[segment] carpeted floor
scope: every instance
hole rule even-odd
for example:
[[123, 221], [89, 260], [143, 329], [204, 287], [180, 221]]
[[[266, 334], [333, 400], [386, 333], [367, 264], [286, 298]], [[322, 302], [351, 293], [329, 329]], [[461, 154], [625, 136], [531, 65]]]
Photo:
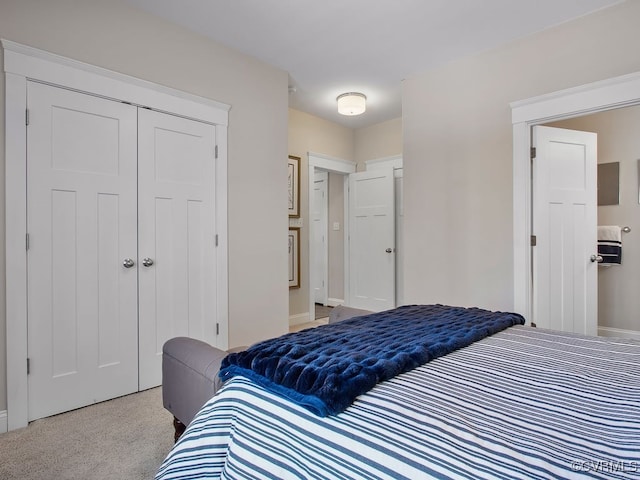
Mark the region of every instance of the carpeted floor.
[[315, 319], [317, 320], [323, 318], [329, 317], [331, 311], [333, 307], [328, 306], [324, 306], [320, 304], [315, 304]]
[[28, 427], [0, 435], [0, 479], [41, 480], [143, 480], [152, 480], [158, 467], [173, 445], [172, 415], [162, 407], [161, 388], [159, 387], [33, 422]]

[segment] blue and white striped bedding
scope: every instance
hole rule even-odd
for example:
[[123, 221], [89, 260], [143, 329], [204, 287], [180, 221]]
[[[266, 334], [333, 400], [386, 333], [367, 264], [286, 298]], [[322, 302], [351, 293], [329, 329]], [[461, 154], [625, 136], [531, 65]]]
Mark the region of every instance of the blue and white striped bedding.
[[162, 465], [157, 480], [208, 478], [232, 479], [275, 478], [351, 479], [494, 478], [514, 479], [535, 478], [640, 478], [640, 344], [632, 341], [579, 336], [528, 327], [515, 326], [384, 382], [360, 397], [340, 415], [321, 418], [238, 376], [228, 381], [222, 391], [204, 406]]

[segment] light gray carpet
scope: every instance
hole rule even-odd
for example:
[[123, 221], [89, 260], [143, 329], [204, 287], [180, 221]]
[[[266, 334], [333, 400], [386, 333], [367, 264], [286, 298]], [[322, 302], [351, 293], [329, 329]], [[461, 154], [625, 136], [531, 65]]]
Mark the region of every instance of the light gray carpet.
[[317, 320], [323, 318], [329, 317], [330, 314], [333, 307], [328, 306], [324, 306], [320, 304], [315, 304], [315, 319]]
[[43, 480], [125, 480], [152, 479], [158, 467], [173, 445], [172, 415], [162, 407], [161, 388], [159, 387], [52, 417], [34, 421], [28, 427], [0, 435], [0, 479]]

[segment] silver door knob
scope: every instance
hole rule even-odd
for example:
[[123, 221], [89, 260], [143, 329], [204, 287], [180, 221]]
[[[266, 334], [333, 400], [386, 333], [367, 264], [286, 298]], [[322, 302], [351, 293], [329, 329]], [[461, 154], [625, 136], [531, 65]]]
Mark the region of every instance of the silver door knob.
[[384, 251], [387, 253], [392, 253], [393, 249], [392, 251], [392, 248], [388, 248]]
[[151, 258], [147, 257], [145, 257], [142, 262], [143, 266], [148, 267], [152, 266], [154, 263], [154, 262]]
[[123, 266], [126, 268], [131, 268], [133, 267], [135, 263], [134, 262], [131, 258], [125, 258], [123, 261]]
[[603, 261], [603, 257], [599, 255], [591, 255], [590, 260], [592, 262], [602, 263]]

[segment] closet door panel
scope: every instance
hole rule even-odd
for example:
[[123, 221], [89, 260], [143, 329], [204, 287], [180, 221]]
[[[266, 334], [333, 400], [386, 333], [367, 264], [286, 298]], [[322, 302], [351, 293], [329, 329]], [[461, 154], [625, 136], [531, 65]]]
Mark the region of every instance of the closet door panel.
[[140, 345], [140, 390], [161, 384], [161, 362], [162, 346], [167, 339], [177, 336], [188, 336], [215, 344], [216, 314], [215, 209], [215, 126], [153, 111], [140, 109], [139, 114], [139, 154], [139, 251], [140, 273], [139, 285]]
[[137, 270], [124, 268], [122, 259], [136, 256], [137, 243], [136, 186], [136, 107], [46, 85], [29, 82], [27, 91], [30, 123], [27, 129], [27, 221], [29, 248], [27, 253], [28, 289], [29, 421], [136, 391], [138, 386], [137, 345]]

